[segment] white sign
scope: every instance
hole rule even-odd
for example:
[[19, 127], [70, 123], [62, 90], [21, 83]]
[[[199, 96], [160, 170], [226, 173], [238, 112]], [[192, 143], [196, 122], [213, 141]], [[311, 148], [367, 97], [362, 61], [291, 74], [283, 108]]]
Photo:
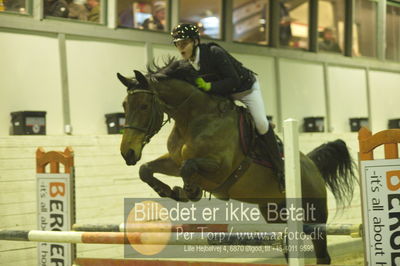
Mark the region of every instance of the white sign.
[[[38, 229], [46, 231], [70, 231], [71, 229], [72, 218], [71, 209], [71, 187], [71, 179], [70, 174], [49, 174], [37, 174], [38, 224]], [[38, 244], [38, 265], [44, 266], [48, 265], [63, 266], [67, 266], [72, 265], [72, 258], [73, 252], [71, 244], [53, 243], [47, 243], [43, 242]]]
[[390, 160], [379, 160], [361, 161], [361, 169], [363, 197], [363, 222], [365, 237], [364, 235], [367, 265], [375, 266], [380, 265], [400, 265], [400, 159], [392, 159]]

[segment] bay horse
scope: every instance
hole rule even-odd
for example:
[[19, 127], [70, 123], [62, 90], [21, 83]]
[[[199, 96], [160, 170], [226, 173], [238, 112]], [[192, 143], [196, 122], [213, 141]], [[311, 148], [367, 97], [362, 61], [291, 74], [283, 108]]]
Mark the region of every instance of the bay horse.
[[[248, 159], [241, 147], [238, 126], [239, 113], [233, 102], [225, 97], [219, 97], [208, 94], [198, 89], [193, 82], [198, 75], [186, 61], [172, 59], [161, 67], [154, 65], [148, 67], [146, 75], [134, 70], [135, 78], [127, 78], [117, 73], [118, 78], [127, 88], [127, 95], [123, 102], [126, 120], [125, 128], [120, 148], [121, 154], [127, 165], [135, 165], [141, 158], [143, 148], [160, 129], [164, 123], [164, 113], [175, 122], [167, 143], [168, 152], [155, 160], [142, 164], [139, 170], [140, 179], [148, 184], [162, 197], [167, 197], [179, 201], [200, 200], [203, 190], [210, 192], [218, 199], [232, 199], [257, 204], [264, 218], [268, 223], [267, 206], [272, 199], [281, 206], [285, 206], [285, 192], [281, 189], [273, 170]], [[355, 182], [354, 163], [345, 144], [341, 139], [322, 145], [306, 155], [300, 153], [303, 205], [310, 200], [318, 206], [315, 220], [308, 222], [325, 224], [328, 218], [326, 185], [332, 191], [338, 203], [345, 205], [350, 203]], [[327, 248], [326, 234], [322, 239], [312, 239], [318, 264], [330, 264], [331, 260]], [[185, 186], [172, 188], [155, 177], [154, 173], [159, 173], [182, 178]]]

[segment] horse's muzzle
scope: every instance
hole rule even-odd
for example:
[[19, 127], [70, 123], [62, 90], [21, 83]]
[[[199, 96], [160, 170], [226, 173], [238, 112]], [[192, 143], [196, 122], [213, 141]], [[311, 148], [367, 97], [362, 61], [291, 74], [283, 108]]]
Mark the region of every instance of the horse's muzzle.
[[126, 154], [121, 153], [121, 154], [125, 161], [127, 165], [134, 165], [136, 164], [138, 160], [135, 157], [135, 151], [131, 149], [130, 148]]

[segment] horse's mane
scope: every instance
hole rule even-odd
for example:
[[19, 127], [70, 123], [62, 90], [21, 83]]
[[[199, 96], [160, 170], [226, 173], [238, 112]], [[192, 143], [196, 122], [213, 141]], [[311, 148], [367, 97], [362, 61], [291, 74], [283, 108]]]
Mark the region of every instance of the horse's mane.
[[150, 64], [147, 65], [147, 70], [149, 77], [158, 80], [165, 78], [169, 78], [181, 80], [185, 81], [195, 86], [195, 79], [199, 76], [198, 74], [187, 60], [179, 60], [174, 57], [169, 56], [163, 59], [163, 65], [160, 65], [153, 60]]
[[[184, 81], [190, 84], [202, 92], [205, 93], [203, 90], [199, 89], [195, 81], [200, 75], [187, 60], [180, 60], [175, 57], [171, 56], [163, 57], [163, 65], [159, 64], [154, 60], [147, 65], [147, 76], [152, 80], [159, 81], [167, 79], [175, 79]], [[225, 101], [230, 98], [228, 98], [218, 95], [219, 94], [206, 93], [210, 98], [211, 100], [219, 102], [220, 101]]]

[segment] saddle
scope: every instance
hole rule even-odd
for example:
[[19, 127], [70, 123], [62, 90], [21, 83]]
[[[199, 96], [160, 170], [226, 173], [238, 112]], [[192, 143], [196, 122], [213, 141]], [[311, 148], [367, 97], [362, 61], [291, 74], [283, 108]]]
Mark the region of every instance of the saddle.
[[[269, 168], [273, 168], [271, 161], [270, 155], [265, 151], [265, 146], [260, 142], [262, 141], [256, 130], [255, 124], [248, 109], [240, 106], [236, 106], [238, 110], [239, 115], [238, 124], [240, 136], [240, 142], [243, 153], [252, 159], [253, 162]], [[277, 136], [277, 140], [280, 154], [283, 154], [283, 142]]]
[[[244, 159], [225, 181], [212, 191], [210, 191], [220, 199], [229, 200], [225, 195], [220, 193], [229, 189], [246, 171], [251, 163], [253, 162], [269, 168], [273, 168], [273, 164], [271, 163], [271, 159], [266, 151], [264, 146], [261, 142], [260, 136], [257, 134], [255, 124], [250, 113], [246, 108], [236, 105], [233, 101], [229, 100], [230, 101], [221, 101], [219, 107], [220, 112], [223, 113], [229, 110], [238, 111], [238, 124], [240, 139], [240, 143], [243, 153], [246, 155]], [[281, 140], [277, 138], [280, 154], [283, 154], [283, 145]]]

